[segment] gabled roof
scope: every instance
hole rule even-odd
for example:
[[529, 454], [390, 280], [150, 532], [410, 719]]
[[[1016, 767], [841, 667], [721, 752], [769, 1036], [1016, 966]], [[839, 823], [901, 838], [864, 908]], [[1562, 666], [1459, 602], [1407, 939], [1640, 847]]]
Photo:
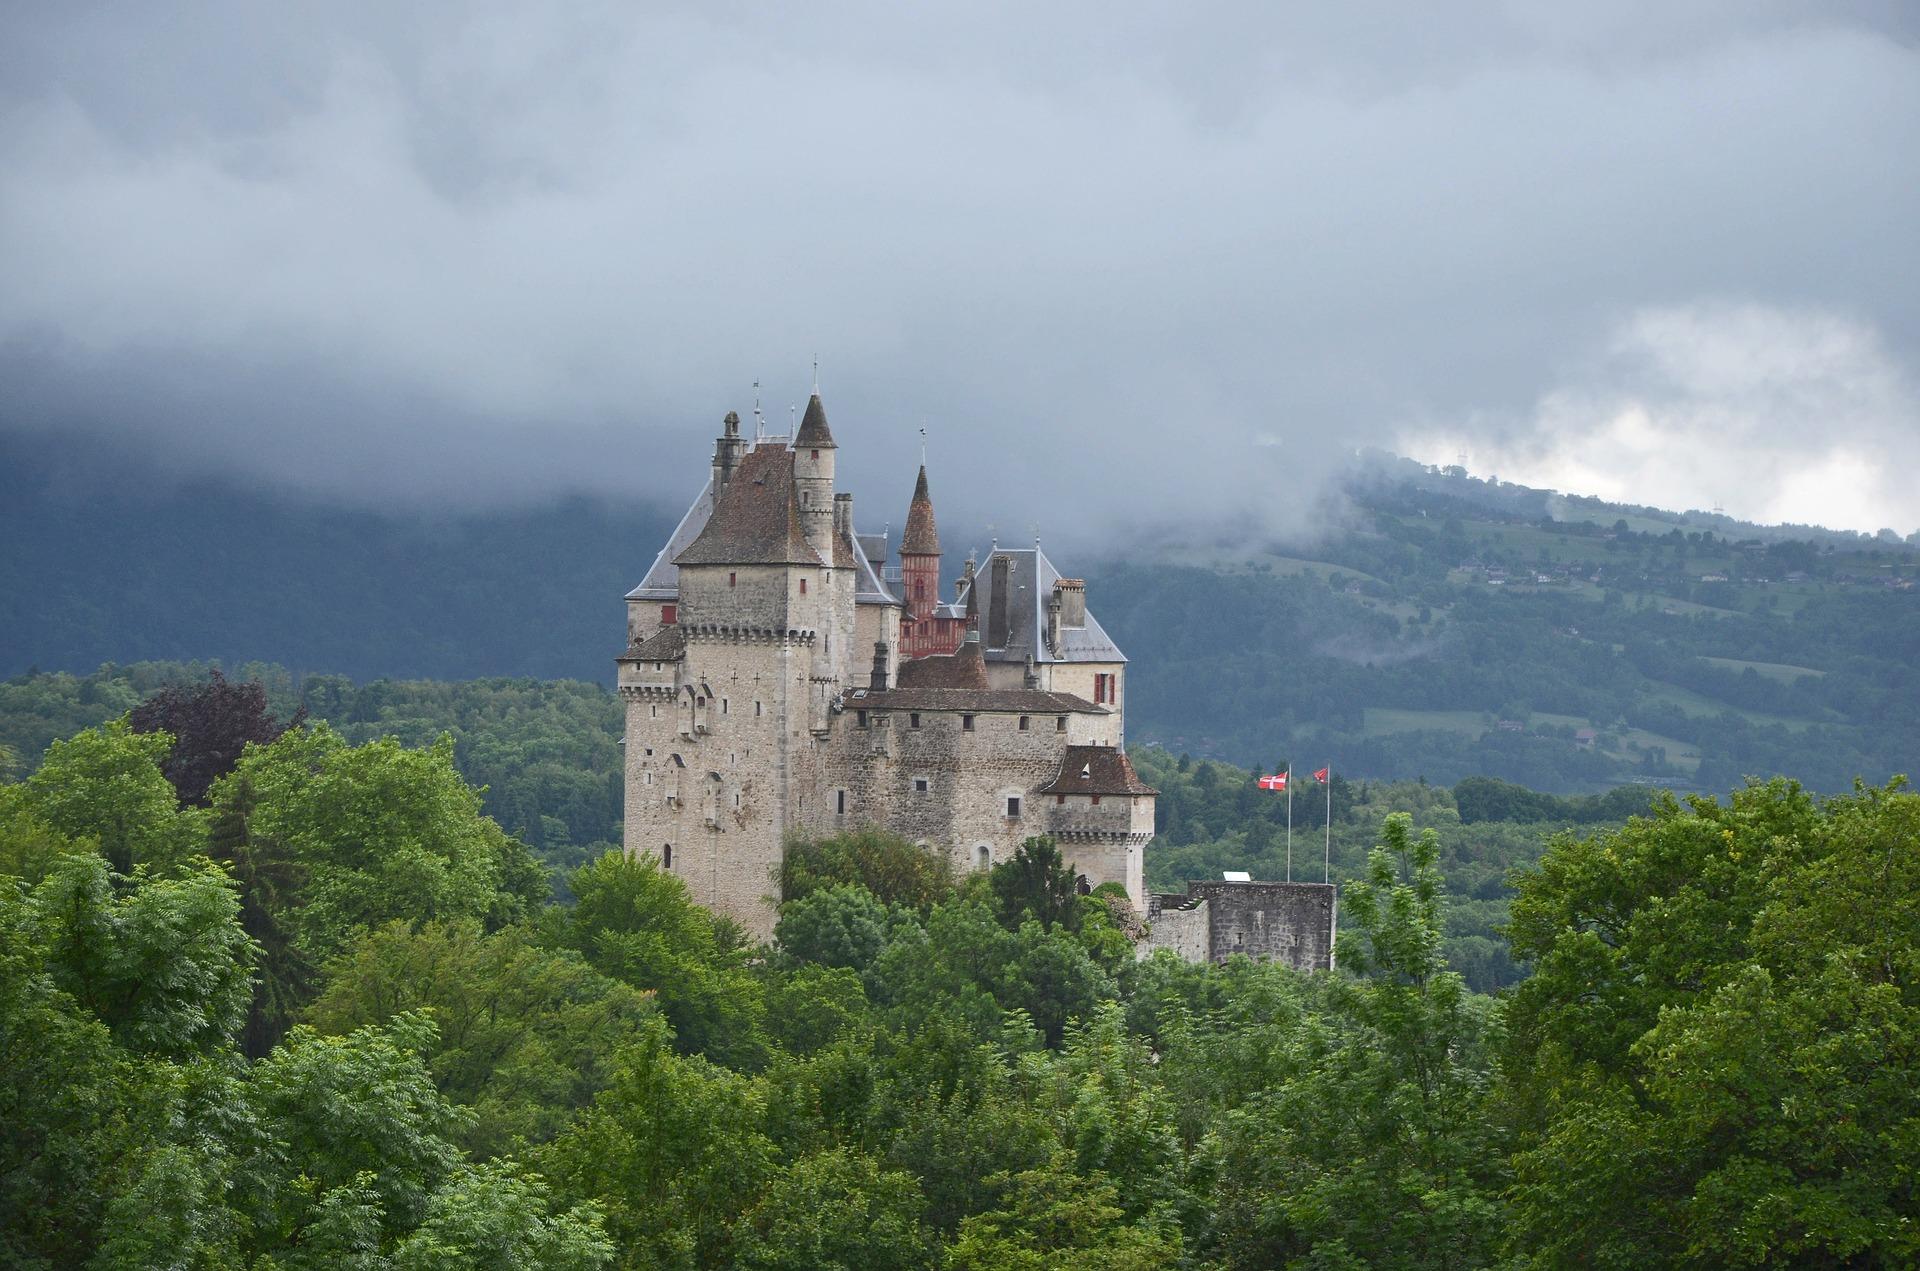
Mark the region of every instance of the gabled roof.
[[1043, 794], [1131, 795], [1157, 795], [1158, 791], [1141, 780], [1124, 752], [1112, 746], [1076, 745], [1067, 748], [1054, 779], [1038, 791]]
[[675, 566], [734, 564], [823, 564], [801, 530], [792, 469], [792, 452], [778, 444], [758, 446], [745, 454], [726, 486], [721, 490], [706, 523], [692, 543], [674, 558]]
[[940, 551], [934, 511], [930, 498], [926, 468], [924, 464], [920, 467], [914, 492], [910, 504], [900, 549], [902, 555], [939, 555]]
[[640, 584], [626, 595], [625, 599], [674, 600], [677, 596], [677, 570], [674, 559], [691, 544], [704, 528], [711, 514], [713, 505], [713, 482], [710, 475], [698, 495], [654, 560]]
[[810, 398], [799, 429], [794, 438], [793, 444], [795, 449], [816, 449], [835, 448], [836, 444], [833, 439], [819, 394], [815, 392]]
[[[987, 661], [1024, 663], [1030, 655], [1036, 663], [1063, 662], [1126, 662], [1126, 658], [1089, 610], [1083, 627], [1060, 627], [1060, 650], [1050, 652], [1045, 646], [1046, 604], [1062, 575], [1038, 547], [1023, 549], [994, 549], [975, 574], [972, 585], [982, 588], [979, 609], [984, 624], [988, 613], [994, 557], [1008, 557], [1009, 621], [1005, 647], [987, 647], [984, 651]], [[956, 605], [965, 608], [970, 587], [956, 598]]]

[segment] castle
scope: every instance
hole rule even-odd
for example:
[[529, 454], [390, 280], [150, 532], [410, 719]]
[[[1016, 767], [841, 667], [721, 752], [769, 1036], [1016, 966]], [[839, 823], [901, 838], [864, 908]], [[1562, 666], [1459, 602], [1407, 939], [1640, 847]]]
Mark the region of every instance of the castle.
[[1088, 609], [1084, 582], [1062, 576], [1040, 548], [992, 550], [977, 570], [970, 558], [951, 602], [942, 600], [941, 549], [924, 463], [912, 494], [895, 566], [886, 536], [856, 533], [852, 496], [835, 488], [836, 444], [817, 392], [792, 437], [742, 437], [738, 415], [727, 414], [706, 483], [627, 602], [627, 648], [617, 661], [625, 713], [625, 849], [657, 858], [701, 902], [760, 938], [771, 936], [784, 841], [874, 825], [951, 856], [959, 869], [986, 869], [1034, 835], [1050, 835], [1086, 889], [1116, 881], [1144, 912], [1143, 850], [1153, 834], [1156, 791], [1139, 779], [1123, 748], [1126, 659]]

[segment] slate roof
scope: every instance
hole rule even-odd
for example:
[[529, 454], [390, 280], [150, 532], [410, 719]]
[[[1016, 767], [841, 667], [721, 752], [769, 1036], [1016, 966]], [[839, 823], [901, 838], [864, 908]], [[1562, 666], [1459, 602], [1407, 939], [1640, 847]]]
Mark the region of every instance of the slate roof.
[[1129, 795], [1157, 795], [1158, 791], [1141, 780], [1124, 751], [1109, 746], [1075, 745], [1067, 748], [1059, 770], [1051, 782], [1038, 790], [1043, 794]]
[[810, 398], [799, 429], [794, 438], [793, 445], [795, 449], [815, 449], [836, 448], [819, 394], [815, 392]]
[[919, 710], [933, 712], [985, 712], [1051, 714], [1074, 713], [1107, 714], [1109, 710], [1072, 694], [1024, 689], [993, 689], [905, 687], [886, 690], [857, 689], [847, 695], [846, 703], [850, 708], [880, 710]]
[[710, 475], [698, 495], [648, 570], [641, 583], [626, 595], [626, 599], [639, 599], [672, 601], [678, 597], [677, 567], [673, 560], [696, 539], [707, 523], [713, 508], [713, 482]]
[[791, 452], [781, 445], [763, 445], [748, 451], [721, 492], [706, 523], [692, 543], [674, 558], [675, 566], [731, 564], [823, 564], [802, 531], [794, 488]]
[[888, 589], [865, 550], [859, 550], [865, 539], [872, 537], [854, 534], [854, 565], [858, 572], [855, 578], [855, 604], [871, 604], [898, 605], [902, 602]]
[[[1039, 548], [997, 549], [989, 554], [976, 573], [973, 584], [982, 588], [980, 611], [983, 623], [988, 613], [993, 557], [1002, 556], [1009, 558], [1009, 633], [1005, 648], [985, 648], [988, 661], [1024, 663], [1030, 654], [1036, 663], [1063, 662], [1124, 662], [1128, 661], [1089, 610], [1083, 628], [1061, 627], [1059, 652], [1050, 652], [1045, 646], [1046, 603], [1061, 575]], [[964, 608], [968, 595], [957, 596], [957, 604]]]
[[927, 656], [901, 662], [897, 677], [898, 686], [902, 688], [985, 689], [990, 687], [984, 660], [977, 641], [966, 641], [954, 654]]
[[682, 657], [687, 643], [684, 629], [677, 625], [667, 625], [642, 642], [630, 645], [626, 653], [615, 660], [621, 662], [675, 661]]
[[920, 467], [914, 492], [910, 504], [900, 549], [902, 555], [939, 555], [940, 549], [934, 511], [930, 498], [926, 468], [924, 464]]

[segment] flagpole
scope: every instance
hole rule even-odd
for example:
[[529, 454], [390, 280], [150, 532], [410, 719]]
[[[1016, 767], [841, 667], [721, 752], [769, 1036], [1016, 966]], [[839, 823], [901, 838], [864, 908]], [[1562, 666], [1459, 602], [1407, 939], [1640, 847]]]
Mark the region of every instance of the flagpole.
[[1287, 815], [1286, 850], [1286, 881], [1291, 882], [1291, 848], [1293, 809], [1293, 788], [1291, 762], [1287, 766], [1287, 790], [1288, 796]]
[[1323, 882], [1330, 883], [1331, 808], [1331, 781], [1332, 773], [1330, 760], [1326, 767], [1327, 811], [1325, 853], [1323, 865]]

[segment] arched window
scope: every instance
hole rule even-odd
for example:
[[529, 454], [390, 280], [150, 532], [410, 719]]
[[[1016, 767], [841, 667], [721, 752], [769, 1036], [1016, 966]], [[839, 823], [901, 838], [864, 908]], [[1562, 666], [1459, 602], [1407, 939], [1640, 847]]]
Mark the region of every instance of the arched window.
[[672, 866], [672, 845], [666, 842], [663, 846], [662, 860], [664, 868], [671, 870]]
[[979, 844], [976, 849], [976, 866], [978, 870], [984, 871], [990, 868], [992, 863], [990, 846], [986, 844]]

